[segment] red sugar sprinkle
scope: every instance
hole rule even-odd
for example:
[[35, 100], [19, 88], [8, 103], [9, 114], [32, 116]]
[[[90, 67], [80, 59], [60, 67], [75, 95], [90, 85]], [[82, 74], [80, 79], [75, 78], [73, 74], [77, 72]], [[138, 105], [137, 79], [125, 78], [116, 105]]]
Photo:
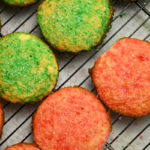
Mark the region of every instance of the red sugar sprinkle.
[[120, 115], [119, 120], [122, 120], [122, 117]]
[[134, 125], [137, 126], [138, 126], [138, 122], [135, 122]]
[[141, 134], [140, 139], [143, 139], [143, 136]]
[[111, 139], [110, 137], [111, 142], [115, 139], [111, 137]]

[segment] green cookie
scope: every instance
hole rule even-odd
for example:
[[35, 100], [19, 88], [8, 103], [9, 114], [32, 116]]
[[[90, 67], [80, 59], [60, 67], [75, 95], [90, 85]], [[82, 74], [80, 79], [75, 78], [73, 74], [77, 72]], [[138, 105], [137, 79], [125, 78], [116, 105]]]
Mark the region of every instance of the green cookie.
[[40, 0], [2, 0], [9, 5], [14, 6], [21, 6], [19, 7], [31, 5], [37, 2], [38, 1]]
[[64, 52], [71, 52], [76, 53], [81, 51], [84, 50], [88, 51], [93, 47], [101, 43], [103, 38], [104, 38], [109, 28], [113, 12], [111, 5], [109, 1], [110, 0], [46, 0], [40, 6], [37, 14], [38, 22], [40, 26], [42, 33], [45, 38], [50, 44], [51, 45], [58, 50]]
[[58, 76], [58, 67], [56, 59], [53, 53], [46, 44], [41, 41], [40, 39], [33, 35], [25, 33], [13, 33], [15, 34], [10, 34], [0, 39], [0, 97], [1, 97], [6, 100], [10, 101], [14, 103], [18, 102], [21, 103], [26, 103], [35, 102], [41, 100], [50, 93], [55, 86]]

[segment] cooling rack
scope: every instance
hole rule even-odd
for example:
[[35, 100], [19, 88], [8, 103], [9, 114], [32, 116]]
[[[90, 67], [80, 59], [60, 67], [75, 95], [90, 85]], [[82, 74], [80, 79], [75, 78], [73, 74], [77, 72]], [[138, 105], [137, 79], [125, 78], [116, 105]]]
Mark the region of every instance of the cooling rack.
[[[60, 54], [56, 52], [60, 69], [59, 79], [55, 91], [63, 87], [77, 85], [86, 88], [94, 93], [96, 93], [88, 72], [88, 68], [91, 68], [97, 58], [110, 48], [113, 43], [118, 39], [122, 37], [129, 37], [138, 38], [142, 40], [146, 40], [150, 42], [150, 0], [140, 0], [136, 2], [124, 2], [121, 0], [114, 0], [112, 3], [115, 10], [114, 17], [112, 21], [112, 27], [104, 41], [103, 44], [94, 49], [90, 52], [86, 53], [82, 53], [79, 55], [68, 55]], [[113, 126], [113, 130], [103, 150], [150, 150], [150, 116], [138, 119], [130, 118], [121, 116], [115, 113], [111, 112], [111, 117]], [[5, 121], [3, 130], [3, 134], [2, 138], [0, 142], [0, 150], [4, 150], [8, 146], [21, 142], [31, 142], [33, 141], [31, 125], [31, 119], [33, 114], [40, 103], [23, 105], [17, 104], [12, 104], [8, 102], [1, 100], [3, 104], [4, 111], [5, 115]], [[9, 33], [16, 32], [26, 32], [34, 34], [41, 37], [40, 31], [36, 19], [36, 11], [38, 6], [41, 2], [29, 7], [25, 8], [11, 8], [0, 2], [0, 15], [2, 19], [2, 30], [0, 36], [0, 38]]]

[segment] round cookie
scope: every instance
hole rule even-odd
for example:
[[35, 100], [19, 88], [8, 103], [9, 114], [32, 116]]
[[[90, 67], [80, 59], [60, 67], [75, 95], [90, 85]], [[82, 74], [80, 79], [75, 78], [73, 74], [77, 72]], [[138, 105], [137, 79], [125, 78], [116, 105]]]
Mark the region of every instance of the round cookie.
[[38, 146], [43, 150], [48, 150], [53, 149], [57, 150], [68, 149], [73, 150], [77, 149], [80, 150], [102, 150], [102, 148], [106, 142], [107, 138], [111, 131], [111, 124], [109, 116], [106, 112], [104, 107], [96, 97], [95, 95], [84, 89], [79, 87], [68, 87], [60, 90], [47, 97], [39, 107], [34, 115], [33, 120], [33, 133], [34, 139]]
[[31, 5], [39, 1], [40, 0], [2, 0], [7, 4], [13, 6], [20, 6], [21, 7]]
[[20, 143], [15, 145], [5, 148], [7, 149], [4, 150], [41, 150], [34, 144]]
[[114, 44], [110, 50], [103, 55], [99, 57], [91, 71], [91, 76], [95, 86], [98, 94], [103, 102], [111, 109], [114, 111], [126, 116], [133, 117], [141, 117], [146, 115], [150, 113], [150, 43], [136, 39], [127, 38], [123, 38]]
[[41, 29], [43, 35], [49, 44], [55, 48], [56, 49], [62, 52], [70, 52], [75, 53], [79, 52], [83, 50], [88, 51], [93, 47], [101, 43], [107, 32], [110, 26], [110, 24], [113, 12], [111, 5], [109, 1], [110, 0], [91, 0], [93, 1], [85, 0], [61, 0], [57, 1], [53, 0], [47, 0], [43, 2], [38, 9], [37, 17], [39, 25]]
[[58, 67], [57, 62], [55, 56], [48, 46], [36, 36], [26, 33], [13, 33], [15, 34], [10, 34], [0, 39], [0, 84], [0, 97], [1, 97], [6, 100], [10, 101], [14, 103], [18, 102], [21, 103], [26, 103], [35, 102], [41, 100], [50, 93], [55, 86], [58, 76]]
[[0, 137], [1, 139], [3, 125], [4, 123], [4, 115], [2, 105], [0, 103]]

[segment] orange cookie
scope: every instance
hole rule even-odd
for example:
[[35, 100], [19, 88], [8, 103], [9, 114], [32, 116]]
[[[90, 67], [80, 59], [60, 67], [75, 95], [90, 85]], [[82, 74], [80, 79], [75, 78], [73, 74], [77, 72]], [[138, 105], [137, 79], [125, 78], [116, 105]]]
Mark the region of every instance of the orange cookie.
[[15, 145], [14, 145], [7, 148], [4, 150], [41, 150], [34, 144], [20, 143]]
[[2, 130], [4, 121], [4, 115], [1, 103], [0, 106], [0, 138], [2, 134]]
[[95, 85], [97, 92], [101, 99], [108, 107], [114, 111], [126, 116], [135, 117], [141, 117], [146, 115], [150, 113], [150, 43], [143, 41], [135, 39], [127, 38], [123, 38], [114, 44], [110, 50], [100, 57], [99, 57], [94, 66], [91, 72], [92, 79]]
[[111, 124], [109, 116], [106, 112], [104, 107], [96, 97], [95, 95], [84, 89], [79, 87], [68, 87], [60, 90], [47, 97], [39, 107], [33, 118], [33, 133], [35, 141], [42, 150], [97, 150], [95, 149], [101, 150], [105, 144], [108, 137], [111, 131]]

